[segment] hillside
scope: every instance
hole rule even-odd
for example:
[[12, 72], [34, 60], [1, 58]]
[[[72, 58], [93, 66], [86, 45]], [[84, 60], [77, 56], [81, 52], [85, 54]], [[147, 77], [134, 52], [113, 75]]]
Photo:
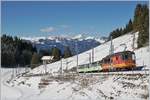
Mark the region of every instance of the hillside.
[[[138, 32], [134, 33], [129, 33], [125, 35], [121, 36], [117, 38], [112, 40], [114, 47], [114, 52], [116, 52], [123, 51], [125, 47], [123, 46], [119, 46], [122, 44], [126, 44], [127, 48], [125, 49], [128, 50], [132, 51], [133, 49], [134, 48], [132, 47], [137, 48], [137, 42], [138, 36]], [[109, 41], [105, 43], [100, 45], [101, 46], [98, 46], [94, 48], [94, 63], [95, 61], [99, 61], [103, 58], [109, 54], [110, 45], [110, 41]], [[149, 53], [148, 48], [150, 47], [144, 47], [146, 48], [136, 49], [135, 48], [136, 59], [137, 57], [136, 62], [138, 66], [145, 64], [143, 65], [149, 65], [149, 60], [146, 55], [150, 54]], [[80, 65], [89, 63], [89, 53], [92, 53], [92, 49], [91, 49], [87, 51], [79, 54], [78, 57], [78, 63]], [[65, 59], [62, 60], [63, 64], [62, 63], [63, 69], [66, 69], [66, 61], [68, 64], [68, 69], [71, 69], [72, 67], [76, 67], [77, 63], [76, 64], [77, 58], [76, 56], [75, 56]], [[47, 67], [48, 68], [47, 71], [51, 72], [51, 71], [53, 72], [57, 72], [59, 70], [61, 62], [60, 61], [50, 64], [48, 64]], [[42, 65], [38, 67], [33, 70], [32, 73], [42, 73], [44, 68], [44, 66]], [[134, 43], [134, 47], [133, 45]], [[146, 59], [148, 60], [145, 60]]]

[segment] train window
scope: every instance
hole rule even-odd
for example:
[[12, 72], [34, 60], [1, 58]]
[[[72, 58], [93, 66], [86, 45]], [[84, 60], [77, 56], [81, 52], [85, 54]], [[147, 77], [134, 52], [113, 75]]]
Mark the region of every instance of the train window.
[[109, 57], [107, 60], [108, 64], [110, 61]]
[[128, 60], [129, 56], [127, 54], [123, 54], [122, 57], [123, 60]]
[[126, 53], [124, 56], [124, 60], [127, 60], [128, 59], [128, 55]]
[[125, 58], [126, 61], [128, 59], [128, 55], [126, 53]]
[[110, 58], [108, 58], [107, 61], [107, 63], [110, 63]]
[[135, 54], [132, 54], [132, 60], [133, 60], [137, 59], [135, 58]]

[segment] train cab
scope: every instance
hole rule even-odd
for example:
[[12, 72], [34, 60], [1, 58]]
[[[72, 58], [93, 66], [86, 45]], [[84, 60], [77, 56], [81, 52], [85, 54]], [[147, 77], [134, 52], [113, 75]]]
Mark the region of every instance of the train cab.
[[103, 70], [107, 70], [114, 69], [112, 70], [117, 69], [131, 69], [135, 67], [136, 67], [135, 57], [135, 53], [131, 51], [123, 51], [125, 52], [120, 52], [107, 56], [106, 57], [102, 59], [102, 61], [101, 65]]

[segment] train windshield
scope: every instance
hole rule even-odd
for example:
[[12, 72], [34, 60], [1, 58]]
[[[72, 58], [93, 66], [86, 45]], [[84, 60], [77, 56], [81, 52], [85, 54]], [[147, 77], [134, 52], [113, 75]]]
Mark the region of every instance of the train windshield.
[[135, 54], [132, 54], [132, 60], [133, 60], [137, 59], [135, 58]]
[[128, 60], [129, 56], [128, 54], [123, 54], [122, 57], [123, 60]]
[[133, 53], [126, 53], [122, 54], [122, 59], [125, 60], [132, 59], [133, 60], [137, 59], [135, 58], [135, 54]]

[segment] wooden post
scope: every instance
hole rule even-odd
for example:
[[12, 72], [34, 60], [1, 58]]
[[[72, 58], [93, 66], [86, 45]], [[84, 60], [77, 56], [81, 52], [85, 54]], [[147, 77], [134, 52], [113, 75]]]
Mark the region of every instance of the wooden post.
[[76, 49], [77, 61], [76, 70], [78, 73], [78, 45], [76, 40]]

